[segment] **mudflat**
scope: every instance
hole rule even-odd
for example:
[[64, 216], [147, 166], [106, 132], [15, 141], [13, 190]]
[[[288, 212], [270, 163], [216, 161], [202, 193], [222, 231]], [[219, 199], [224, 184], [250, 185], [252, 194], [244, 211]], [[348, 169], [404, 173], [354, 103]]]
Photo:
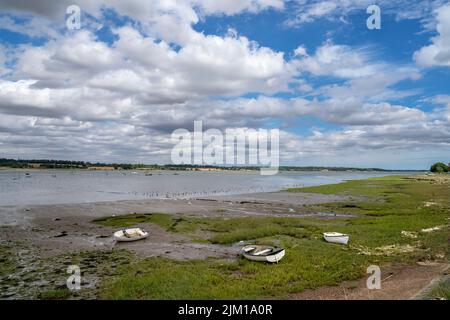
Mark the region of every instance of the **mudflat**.
[[[0, 237], [1, 241], [28, 241], [43, 249], [44, 257], [66, 252], [72, 250], [110, 249], [116, 245], [111, 236], [115, 228], [91, 223], [97, 218], [134, 214], [142, 214], [161, 213], [173, 215], [177, 217], [187, 216], [192, 217], [220, 217], [231, 218], [254, 217], [292, 217], [296, 218], [307, 217], [327, 218], [331, 219], [348, 216], [343, 214], [312, 211], [308, 205], [348, 200], [353, 197], [332, 195], [312, 194], [297, 194], [286, 192], [274, 192], [243, 195], [210, 197], [190, 199], [162, 199], [135, 201], [123, 201], [77, 204], [61, 204], [19, 207], [0, 207], [0, 223], [3, 227]], [[147, 256], [165, 256], [178, 259], [191, 259], [204, 258], [210, 256], [225, 256], [229, 253], [235, 254], [236, 250], [218, 246], [193, 243], [187, 238], [180, 235], [167, 232], [157, 225], [144, 225], [152, 235], [148, 241], [127, 244], [122, 246]]]
[[[446, 283], [435, 280], [448, 277], [450, 207], [449, 192], [450, 180], [441, 176], [412, 176], [408, 177], [389, 177], [350, 181], [338, 184], [286, 190], [282, 192], [206, 197], [190, 199], [168, 199], [13, 207], [0, 207], [0, 260], [0, 291], [3, 299], [29, 298], [52, 299], [102, 298], [109, 299], [373, 299], [411, 299], [432, 281], [440, 285], [440, 292], [429, 297], [445, 297], [448, 291]], [[276, 265], [269, 265], [243, 260], [239, 254], [240, 247], [246, 242], [280, 245], [286, 248], [286, 257]], [[111, 236], [115, 230], [132, 226], [142, 227], [150, 233], [150, 238], [132, 243], [116, 243]], [[372, 291], [365, 288], [366, 268], [372, 264], [380, 265], [383, 271], [384, 290]], [[71, 265], [79, 265], [83, 274], [82, 290], [73, 292], [66, 289], [67, 269]], [[326, 231], [336, 231], [351, 234], [348, 247], [326, 243], [321, 235]]]

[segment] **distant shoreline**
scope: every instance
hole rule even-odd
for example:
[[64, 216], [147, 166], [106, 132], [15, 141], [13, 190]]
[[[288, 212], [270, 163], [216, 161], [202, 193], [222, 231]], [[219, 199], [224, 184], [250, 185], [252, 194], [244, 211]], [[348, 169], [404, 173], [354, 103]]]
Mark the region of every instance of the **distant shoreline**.
[[[241, 167], [233, 168], [197, 168], [193, 169], [161, 168], [146, 168], [124, 169], [100, 168], [93, 169], [85, 168], [26, 168], [4, 167], [0, 167], [0, 171], [67, 171], [91, 172], [95, 171], [116, 172], [131, 172], [135, 171], [142, 172], [162, 172], [166, 171], [173, 172], [232, 172], [236, 173], [243, 172], [259, 172], [260, 168], [254, 169], [246, 169]], [[423, 169], [424, 170], [416, 169], [407, 170], [399, 169], [376, 169], [354, 168], [333, 168], [311, 167], [302, 167], [286, 169], [280, 166], [279, 172], [324, 172], [322, 173], [331, 172], [388, 172], [418, 172], [416, 173], [425, 172], [429, 172], [429, 170]]]
[[[127, 171], [131, 170], [135, 171], [139, 170], [148, 171], [200, 171], [213, 172], [236, 171], [242, 171], [246, 172], [255, 171], [260, 171], [263, 166], [232, 165], [234, 166], [206, 165], [179, 164], [151, 164], [109, 163], [78, 161], [59, 160], [49, 159], [17, 159], [0, 158], [0, 170], [11, 169], [44, 169], [55, 170], [59, 169], [78, 170], [82, 170]], [[338, 172], [350, 172], [354, 171], [359, 172], [423, 172], [429, 170], [411, 169], [413, 170], [397, 169], [387, 169], [372, 167], [365, 168], [361, 167], [329, 166], [296, 166], [282, 165], [278, 167], [279, 171], [320, 171], [325, 172], [329, 171]]]

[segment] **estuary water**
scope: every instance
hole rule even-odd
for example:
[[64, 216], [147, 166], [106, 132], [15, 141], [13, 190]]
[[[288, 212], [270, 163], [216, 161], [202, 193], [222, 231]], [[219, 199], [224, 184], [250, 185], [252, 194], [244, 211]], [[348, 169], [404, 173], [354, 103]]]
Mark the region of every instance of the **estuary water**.
[[70, 170], [0, 170], [0, 206], [18, 206], [31, 205], [100, 202], [126, 200], [158, 199], [171, 198], [190, 198], [215, 195], [227, 195], [276, 191], [289, 187], [298, 187], [337, 183], [344, 180], [359, 179], [406, 173], [380, 172], [282, 172], [273, 176], [262, 176], [257, 172], [191, 172], [155, 171], [148, 173], [141, 171], [92, 171]]

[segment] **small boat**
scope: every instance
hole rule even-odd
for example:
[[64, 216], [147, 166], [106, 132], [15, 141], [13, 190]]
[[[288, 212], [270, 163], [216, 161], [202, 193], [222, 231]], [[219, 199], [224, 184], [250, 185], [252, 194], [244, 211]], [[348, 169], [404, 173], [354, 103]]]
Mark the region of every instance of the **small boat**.
[[270, 262], [272, 263], [280, 261], [284, 257], [285, 253], [285, 249], [270, 246], [256, 245], [246, 245], [241, 250], [243, 255], [246, 259], [254, 261]]
[[349, 239], [349, 235], [336, 232], [325, 232], [323, 235], [325, 240], [328, 242], [333, 243], [342, 244], [346, 245], [348, 243]]
[[154, 174], [148, 173], [146, 173], [145, 176], [152, 176]]
[[147, 238], [150, 234], [144, 230], [140, 228], [129, 228], [127, 229], [123, 229], [115, 232], [114, 235], [115, 240], [119, 242], [126, 242], [135, 241]]

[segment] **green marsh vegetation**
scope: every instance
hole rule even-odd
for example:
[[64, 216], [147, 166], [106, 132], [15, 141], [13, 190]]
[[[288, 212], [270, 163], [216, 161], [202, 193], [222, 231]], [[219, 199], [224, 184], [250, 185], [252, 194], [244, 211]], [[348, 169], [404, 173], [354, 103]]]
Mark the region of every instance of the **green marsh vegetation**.
[[[100, 293], [101, 298], [116, 299], [236, 299], [287, 298], [293, 293], [326, 285], [336, 285], [344, 281], [363, 277], [369, 264], [413, 264], [418, 261], [449, 261], [450, 181], [413, 177], [388, 177], [356, 181], [350, 181], [333, 185], [287, 190], [291, 192], [305, 192], [348, 195], [354, 196], [352, 200], [312, 206], [311, 210], [353, 214], [357, 217], [341, 219], [248, 217], [227, 219], [221, 218], [180, 217], [162, 214], [132, 215], [96, 220], [99, 224], [117, 227], [131, 226], [141, 223], [155, 223], [169, 232], [186, 234], [196, 241], [230, 246], [239, 241], [255, 241], [259, 243], [273, 243], [286, 247], [286, 257], [277, 264], [256, 263], [239, 258], [236, 262], [216, 259], [185, 261], [176, 261], [163, 258], [140, 259], [126, 267], [118, 269], [117, 274], [102, 283]], [[326, 243], [322, 238], [323, 231], [335, 231], [351, 234], [350, 246], [343, 246]]]
[[450, 277], [448, 277], [448, 278], [440, 283], [434, 288], [432, 289], [428, 295], [428, 298], [431, 299], [450, 300]]

